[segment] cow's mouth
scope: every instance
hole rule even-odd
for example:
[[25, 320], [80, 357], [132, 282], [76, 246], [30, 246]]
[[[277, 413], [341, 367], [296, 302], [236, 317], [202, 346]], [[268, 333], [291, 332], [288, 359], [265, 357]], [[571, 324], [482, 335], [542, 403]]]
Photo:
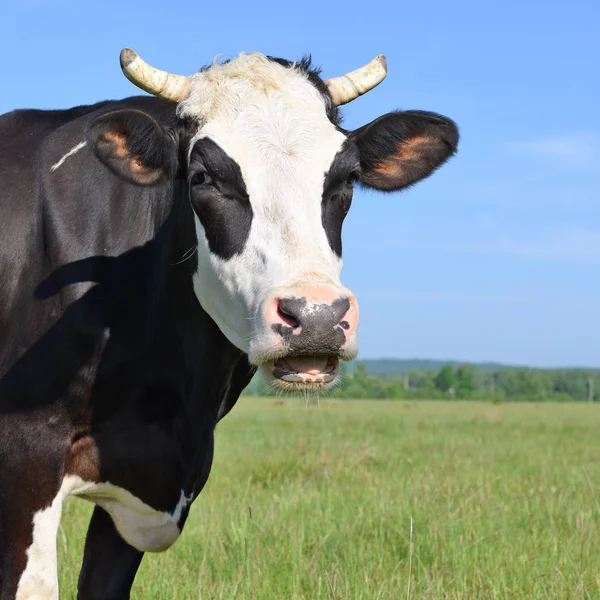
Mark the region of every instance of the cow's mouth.
[[262, 364], [263, 368], [269, 381], [277, 388], [291, 391], [300, 390], [314, 390], [323, 388], [335, 382], [338, 376], [339, 368], [339, 357], [329, 356], [287, 356]]

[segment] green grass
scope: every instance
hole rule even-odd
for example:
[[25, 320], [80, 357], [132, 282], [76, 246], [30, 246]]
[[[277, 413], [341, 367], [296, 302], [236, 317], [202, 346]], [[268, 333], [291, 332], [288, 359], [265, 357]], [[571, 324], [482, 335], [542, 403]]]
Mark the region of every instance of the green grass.
[[[319, 408], [296, 401], [242, 399], [234, 410], [218, 427], [216, 455], [211, 478], [192, 510], [181, 538], [168, 552], [145, 556], [131, 598], [184, 599], [490, 599], [581, 599], [600, 598], [600, 406], [565, 404], [491, 404], [450, 402], [360, 402], [322, 401]], [[92, 507], [80, 499], [68, 500], [58, 541], [62, 598], [74, 597], [85, 530]]]

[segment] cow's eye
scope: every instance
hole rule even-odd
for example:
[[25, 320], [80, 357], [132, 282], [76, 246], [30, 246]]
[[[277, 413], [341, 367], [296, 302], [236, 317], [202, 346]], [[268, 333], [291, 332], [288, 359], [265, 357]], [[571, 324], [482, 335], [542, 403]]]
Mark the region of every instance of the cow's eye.
[[206, 171], [198, 171], [194, 173], [191, 179], [190, 184], [192, 187], [197, 186], [203, 186], [210, 185], [214, 182]]

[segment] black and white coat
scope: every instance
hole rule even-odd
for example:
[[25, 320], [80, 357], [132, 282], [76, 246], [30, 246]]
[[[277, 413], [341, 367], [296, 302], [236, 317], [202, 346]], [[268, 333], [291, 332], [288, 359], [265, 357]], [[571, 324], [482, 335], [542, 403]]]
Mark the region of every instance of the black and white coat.
[[177, 105], [154, 97], [136, 97], [62, 111], [16, 111], [0, 117], [0, 339], [0, 600], [57, 599], [56, 538], [64, 498], [78, 495], [97, 504], [87, 534], [78, 598], [127, 598], [144, 552], [165, 550], [179, 537], [191, 504], [206, 482], [212, 464], [214, 425], [229, 412], [259, 366], [275, 384], [292, 389], [335, 383], [338, 359], [352, 359], [357, 351], [358, 304], [353, 294], [340, 283], [342, 221], [349, 210], [354, 182], [388, 191], [401, 189], [428, 175], [455, 152], [459, 134], [453, 122], [439, 115], [416, 111], [390, 113], [355, 131], [344, 130], [324, 84], [306, 61], [296, 64], [251, 53], [194, 74], [189, 99]]

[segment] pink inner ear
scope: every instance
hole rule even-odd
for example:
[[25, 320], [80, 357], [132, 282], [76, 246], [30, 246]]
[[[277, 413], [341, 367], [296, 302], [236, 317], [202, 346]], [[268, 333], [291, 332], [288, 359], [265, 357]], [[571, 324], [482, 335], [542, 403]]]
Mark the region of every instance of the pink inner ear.
[[395, 156], [389, 159], [381, 161], [375, 164], [372, 170], [373, 170], [374, 174], [381, 176], [387, 179], [398, 179], [402, 177], [402, 162]]
[[110, 146], [112, 155], [111, 159], [121, 161], [123, 171], [128, 171], [131, 177], [135, 182], [143, 184], [151, 184], [158, 181], [162, 173], [161, 169], [153, 169], [148, 167], [136, 156], [130, 154], [127, 144], [127, 139], [124, 134], [114, 131], [108, 131], [103, 134], [103, 143]]
[[425, 135], [417, 135], [403, 142], [398, 151], [391, 159], [400, 161], [407, 160], [419, 160], [427, 150], [427, 148], [431, 143], [431, 139]]
[[428, 174], [435, 165], [431, 165], [431, 159], [436, 153], [436, 138], [426, 134], [421, 133], [397, 143], [396, 150], [374, 163], [369, 173], [363, 175], [363, 182], [383, 190], [397, 190], [421, 179]]
[[374, 165], [373, 170], [382, 176], [396, 178], [401, 177], [403, 171], [402, 162], [414, 162], [422, 160], [431, 144], [431, 139], [425, 135], [417, 135], [402, 142], [396, 149], [396, 153], [378, 162]]
[[129, 154], [127, 146], [126, 139], [124, 134], [113, 131], [108, 131], [103, 134], [104, 142], [108, 142], [110, 144], [112, 151], [112, 155], [116, 158], [127, 158]]

